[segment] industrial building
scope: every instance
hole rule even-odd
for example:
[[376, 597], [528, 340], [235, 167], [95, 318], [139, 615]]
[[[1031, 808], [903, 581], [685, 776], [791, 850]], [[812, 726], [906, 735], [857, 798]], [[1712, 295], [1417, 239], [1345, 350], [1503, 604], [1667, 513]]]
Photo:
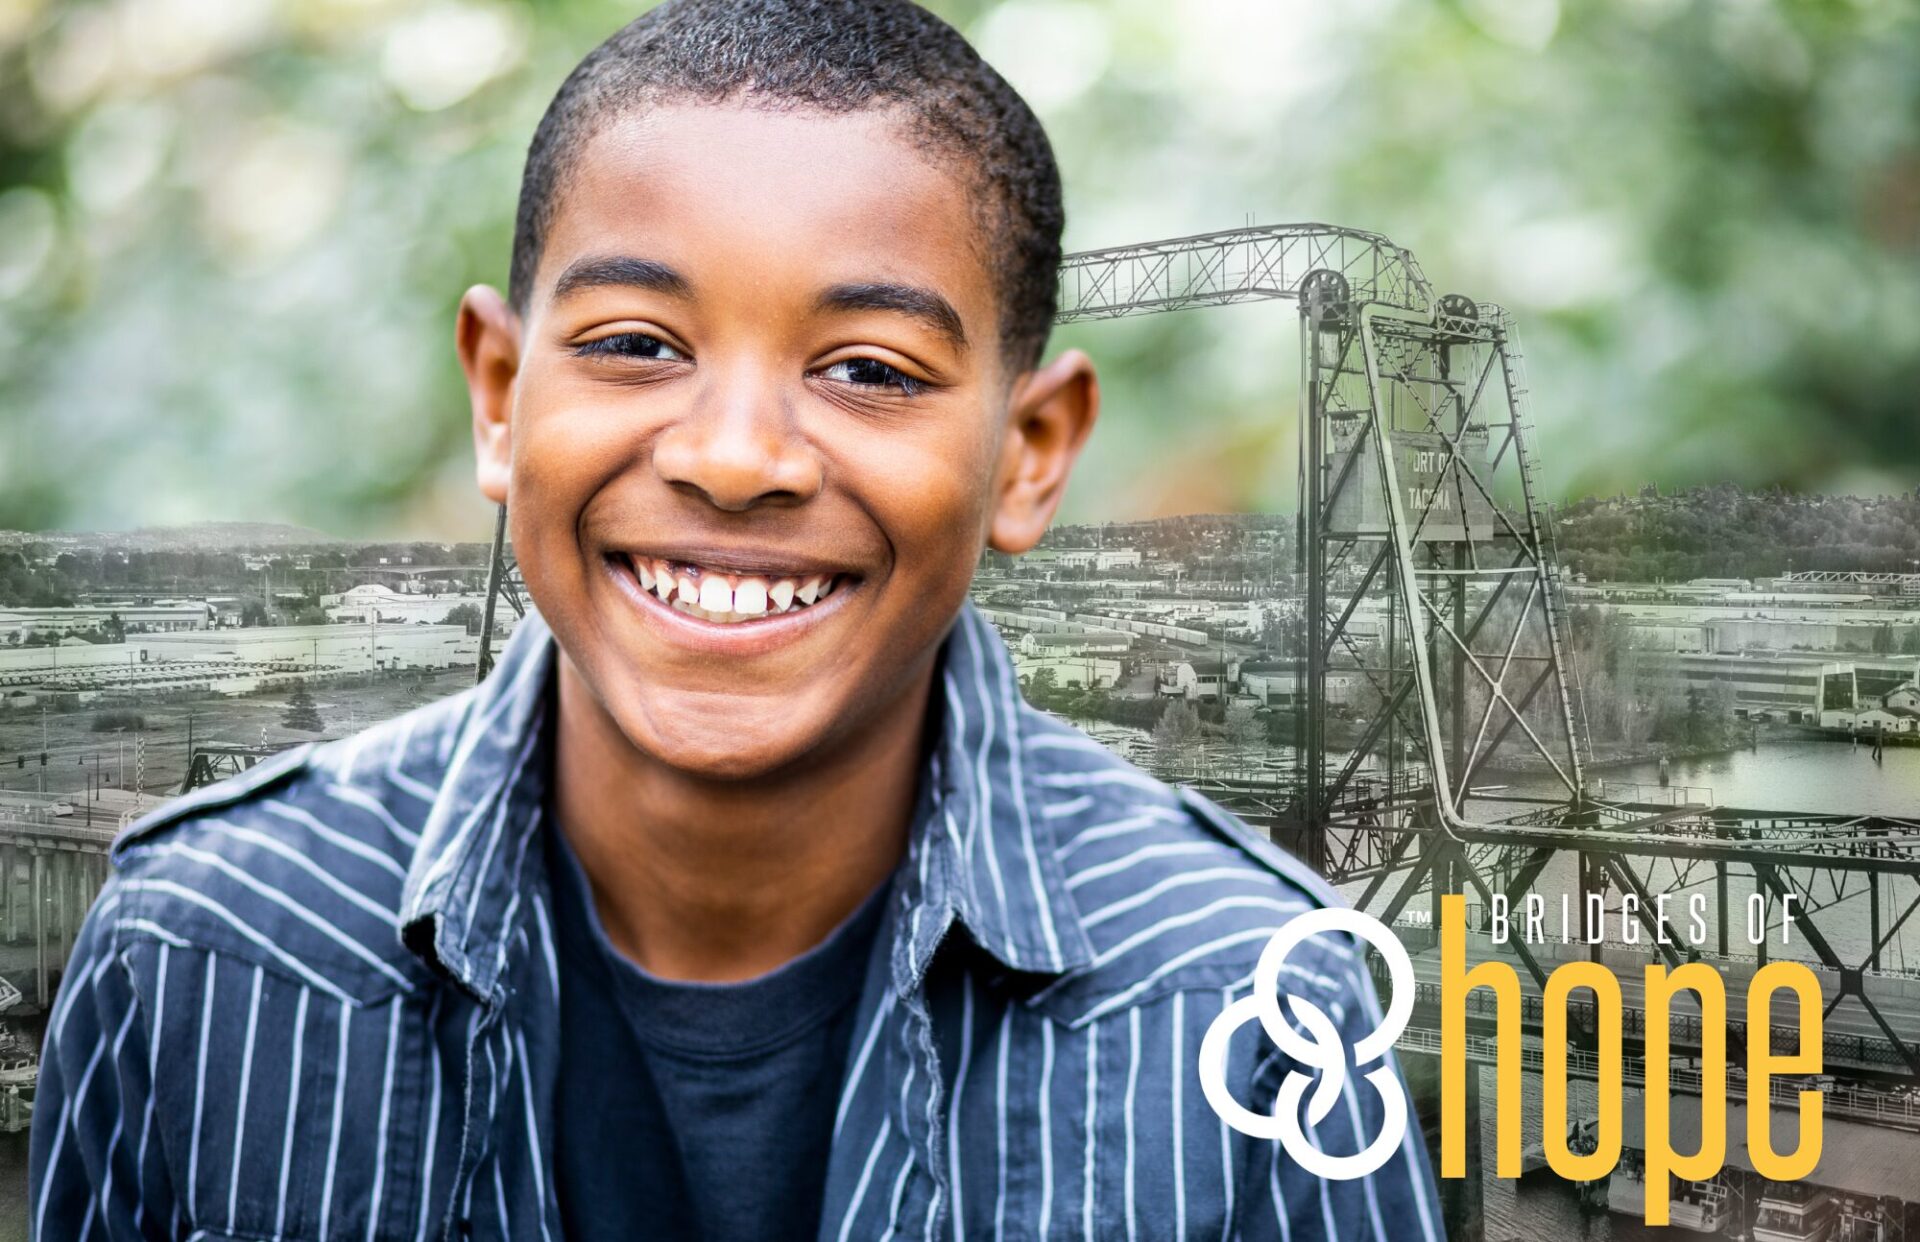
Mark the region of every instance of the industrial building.
[[441, 594], [402, 592], [381, 584], [371, 583], [356, 586], [340, 594], [320, 596], [320, 605], [332, 621], [342, 623], [438, 624], [456, 607], [466, 603], [478, 611], [484, 608], [485, 596], [455, 593]]
[[410, 625], [321, 625], [243, 628], [146, 636], [141, 645], [151, 660], [228, 660], [246, 664], [304, 666], [323, 671], [327, 667], [348, 672], [417, 668], [433, 669], [473, 664], [477, 657], [477, 638], [468, 634], [463, 626], [414, 624]]
[[1836, 660], [1829, 655], [1787, 652], [1732, 654], [1641, 652], [1638, 666], [1644, 678], [1682, 693], [1691, 690], [1731, 692], [1735, 713], [1748, 716], [1778, 710], [1790, 721], [1815, 720], [1823, 707], [1835, 707], [1830, 695], [1823, 704], [1822, 685], [1831, 678], [1845, 678], [1847, 705], [1873, 703], [1916, 679], [1920, 664], [1916, 659]]
[[169, 601], [156, 603], [73, 606], [69, 607], [0, 609], [0, 642], [15, 634], [15, 641], [22, 641], [29, 635], [55, 636], [105, 632], [117, 625], [126, 633], [162, 632], [203, 629], [208, 626], [212, 611], [205, 602]]
[[1192, 699], [1214, 699], [1226, 696], [1235, 684], [1239, 669], [1238, 662], [1215, 660], [1183, 660], [1167, 664], [1157, 684], [1158, 693], [1164, 696]]
[[1087, 629], [1076, 633], [1050, 633], [1028, 632], [1018, 640], [1018, 650], [1024, 655], [1037, 658], [1076, 656], [1098, 654], [1108, 655], [1125, 653], [1132, 647], [1132, 636], [1115, 631]]
[[1035, 656], [1015, 651], [1013, 660], [1017, 675], [1026, 682], [1043, 670], [1051, 670], [1055, 687], [1089, 689], [1094, 688], [1111, 689], [1117, 685], [1124, 673], [1123, 663], [1117, 658], [1090, 656], [1061, 656], [1047, 655]]

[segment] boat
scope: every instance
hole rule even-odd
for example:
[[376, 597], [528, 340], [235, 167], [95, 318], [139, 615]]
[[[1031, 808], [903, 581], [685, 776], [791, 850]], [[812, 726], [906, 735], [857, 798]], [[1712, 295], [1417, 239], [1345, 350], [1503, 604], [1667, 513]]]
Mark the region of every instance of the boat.
[[1622, 1151], [1621, 1157], [1608, 1179], [1605, 1203], [1609, 1212], [1644, 1221], [1645, 1207], [1644, 1157], [1642, 1152], [1629, 1148]]
[[1890, 1242], [1905, 1235], [1894, 1233], [1894, 1221], [1881, 1204], [1857, 1199], [1843, 1199], [1839, 1204], [1837, 1229], [1834, 1235], [1834, 1242]]
[[1751, 1233], [1752, 1242], [1828, 1242], [1833, 1238], [1838, 1222], [1838, 1207], [1831, 1193], [1825, 1187], [1803, 1182], [1787, 1183], [1769, 1182], [1760, 1200], [1758, 1212]]
[[1705, 1182], [1680, 1181], [1670, 1201], [1670, 1223], [1673, 1227], [1690, 1232], [1717, 1236], [1726, 1231], [1732, 1220], [1732, 1197], [1730, 1189], [1721, 1176]]
[[[1723, 1176], [1717, 1176], [1709, 1181], [1699, 1182], [1672, 1179], [1669, 1200], [1669, 1222], [1671, 1227], [1687, 1232], [1717, 1236], [1726, 1233], [1732, 1224], [1734, 1215], [1732, 1190]], [[1627, 1148], [1606, 1183], [1605, 1206], [1607, 1211], [1643, 1221], [1646, 1207], [1644, 1154]]]

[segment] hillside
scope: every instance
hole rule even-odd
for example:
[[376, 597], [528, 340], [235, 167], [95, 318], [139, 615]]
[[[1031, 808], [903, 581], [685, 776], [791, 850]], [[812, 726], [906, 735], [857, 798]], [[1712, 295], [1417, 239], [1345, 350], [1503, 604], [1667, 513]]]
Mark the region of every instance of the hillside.
[[1659, 495], [1650, 489], [1632, 497], [1592, 498], [1562, 506], [1554, 516], [1561, 559], [1570, 569], [1600, 580], [1671, 581], [1702, 577], [1763, 577], [1795, 570], [1912, 571], [1920, 557], [1920, 492], [1882, 497], [1799, 495], [1776, 491], [1749, 492], [1726, 484]]

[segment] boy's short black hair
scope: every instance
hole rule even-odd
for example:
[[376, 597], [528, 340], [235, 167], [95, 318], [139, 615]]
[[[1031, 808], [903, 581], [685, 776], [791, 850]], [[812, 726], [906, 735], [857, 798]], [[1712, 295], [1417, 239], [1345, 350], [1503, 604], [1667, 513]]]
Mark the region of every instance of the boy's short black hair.
[[1033, 366], [1042, 351], [1053, 319], [1064, 216], [1058, 170], [1046, 134], [1025, 101], [946, 22], [907, 0], [669, 0], [621, 29], [587, 56], [567, 78], [546, 111], [530, 145], [518, 207], [509, 293], [513, 306], [525, 312], [546, 235], [578, 149], [610, 118], [639, 106], [679, 98], [719, 101], [741, 98], [772, 106], [846, 112], [894, 107], [904, 112], [916, 141], [958, 155], [973, 172], [984, 255], [1000, 287], [1003, 349], [1017, 369]]

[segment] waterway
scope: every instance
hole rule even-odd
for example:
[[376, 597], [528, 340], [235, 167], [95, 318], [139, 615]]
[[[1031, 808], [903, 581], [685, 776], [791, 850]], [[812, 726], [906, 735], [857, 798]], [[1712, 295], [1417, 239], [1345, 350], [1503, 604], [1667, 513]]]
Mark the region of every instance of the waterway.
[[[1595, 788], [1606, 800], [1696, 803], [1753, 811], [1880, 816], [1920, 820], [1920, 748], [1886, 748], [1880, 760], [1873, 759], [1870, 746], [1796, 738], [1761, 741], [1752, 748], [1671, 764], [1663, 787], [1657, 762], [1594, 773]], [[1688, 899], [1697, 892], [1705, 897], [1709, 952], [1718, 948], [1718, 907], [1711, 865], [1643, 859], [1635, 863], [1651, 892], [1672, 894], [1670, 912], [1685, 943]], [[1817, 913], [1818, 927], [1842, 958], [1864, 960], [1873, 940], [1867, 879], [1855, 876], [1843, 897], [1822, 882], [1814, 891], [1831, 904]], [[1745, 868], [1736, 867], [1729, 878], [1729, 951], [1736, 955], [1755, 955], [1752, 939], [1762, 928], [1749, 920], [1754, 889]], [[1764, 913], [1770, 955], [1815, 961], [1812, 947], [1798, 928], [1805, 914], [1783, 929], [1778, 907], [1769, 903]], [[1549, 865], [1535, 890], [1548, 898], [1547, 931], [1558, 937], [1559, 895], [1578, 891], [1571, 856]], [[1920, 925], [1911, 919], [1882, 950], [1881, 968], [1903, 971], [1920, 970]], [[1871, 880], [1880, 889], [1883, 935], [1914, 895], [1913, 882], [1886, 874]], [[1484, 794], [1557, 796], [1552, 777], [1504, 777], [1499, 785], [1479, 787]], [[1608, 939], [1624, 938], [1618, 893], [1608, 897]], [[1471, 807], [1489, 820], [1512, 814], [1514, 807], [1490, 798]]]
[[[1868, 746], [1798, 738], [1761, 740], [1754, 748], [1669, 764], [1666, 787], [1676, 800], [1752, 810], [1920, 818], [1920, 748], [1887, 748], [1877, 762]], [[1545, 1238], [1584, 1242], [1631, 1242], [1660, 1237], [1699, 1238], [1703, 1235], [1651, 1228], [1617, 1214], [1582, 1215], [1570, 1187], [1547, 1176], [1517, 1184], [1488, 1180], [1485, 1207], [1489, 1242]], [[1856, 961], [1867, 945], [1869, 922], [1864, 888], [1854, 896], [1818, 913], [1819, 924], [1843, 955]], [[1643, 783], [1652, 799], [1660, 788], [1659, 764], [1648, 763], [1593, 774], [1608, 783]], [[1904, 932], [1888, 949], [1883, 964], [1894, 969], [1920, 969], [1920, 934]], [[1678, 872], [1669, 864], [1642, 864], [1654, 867], [1671, 888], [1713, 893], [1711, 871]], [[1911, 882], [1880, 876], [1884, 908], [1896, 913], [1913, 894]], [[1770, 951], [1780, 957], [1812, 958], [1802, 935], [1782, 945], [1777, 918], [1769, 924]], [[1508, 778], [1509, 792], [1554, 793], [1550, 780]], [[1565, 869], [1550, 870], [1538, 888], [1547, 894], [1563, 891], [1573, 878]], [[1730, 900], [1744, 903], [1752, 888], [1736, 876], [1730, 884]], [[1529, 1141], [1538, 1141], [1539, 1115], [1530, 1109], [1524, 1123]], [[1751, 953], [1736, 917], [1732, 948], [1735, 953]], [[1611, 920], [1610, 937], [1619, 938], [1618, 914]], [[1576, 1095], [1592, 1088], [1576, 1084]], [[1491, 1150], [1491, 1129], [1484, 1137]]]
[[[1920, 818], [1920, 747], [1886, 747], [1880, 760], [1873, 760], [1871, 745], [1798, 738], [1787, 740], [1761, 740], [1756, 746], [1719, 755], [1670, 763], [1668, 775], [1669, 784], [1699, 791], [1688, 800], [1703, 800], [1724, 807], [1829, 814], [1863, 814]], [[1660, 776], [1657, 762], [1599, 771], [1592, 776], [1606, 782], [1635, 783], [1658, 788]], [[1517, 787], [1531, 785], [1550, 793], [1548, 782], [1522, 780], [1510, 782]]]

